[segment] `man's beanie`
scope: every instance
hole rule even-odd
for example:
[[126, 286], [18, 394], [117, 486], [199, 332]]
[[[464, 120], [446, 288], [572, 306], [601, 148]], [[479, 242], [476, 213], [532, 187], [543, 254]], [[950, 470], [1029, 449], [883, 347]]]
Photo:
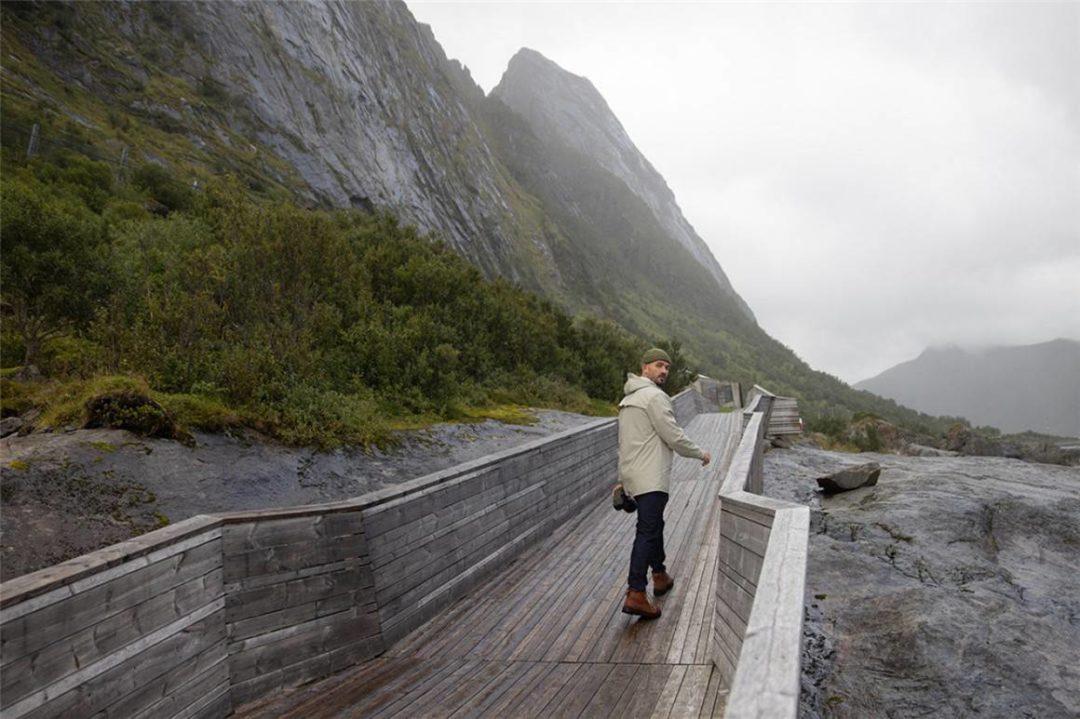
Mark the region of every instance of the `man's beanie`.
[[642, 365], [650, 364], [659, 360], [663, 360], [671, 365], [671, 360], [666, 351], [655, 347], [648, 350], [642, 355], [641, 362]]

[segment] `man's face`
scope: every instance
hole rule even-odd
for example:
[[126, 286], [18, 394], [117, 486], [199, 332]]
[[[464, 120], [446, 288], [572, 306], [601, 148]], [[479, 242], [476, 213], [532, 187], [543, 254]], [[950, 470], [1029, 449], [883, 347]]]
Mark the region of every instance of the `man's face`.
[[663, 385], [669, 373], [670, 365], [667, 361], [662, 360], [658, 360], [651, 363], [642, 365], [641, 376], [646, 378], [658, 385]]

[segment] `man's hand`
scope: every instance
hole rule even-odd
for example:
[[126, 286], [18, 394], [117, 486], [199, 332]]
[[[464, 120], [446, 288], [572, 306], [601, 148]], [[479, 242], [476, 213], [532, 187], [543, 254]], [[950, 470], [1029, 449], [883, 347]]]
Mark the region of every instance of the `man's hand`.
[[702, 460], [702, 467], [707, 466], [711, 461], [711, 453], [705, 450]]

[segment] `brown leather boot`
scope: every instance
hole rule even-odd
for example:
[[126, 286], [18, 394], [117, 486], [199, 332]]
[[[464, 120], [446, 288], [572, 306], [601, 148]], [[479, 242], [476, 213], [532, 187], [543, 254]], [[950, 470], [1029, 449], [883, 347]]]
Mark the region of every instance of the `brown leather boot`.
[[674, 578], [665, 572], [657, 573], [652, 573], [653, 591], [655, 596], [661, 596], [670, 590], [674, 584]]
[[661, 616], [661, 611], [660, 607], [652, 605], [649, 601], [644, 591], [628, 589], [622, 612], [628, 614], [638, 616], [645, 620], [655, 619]]

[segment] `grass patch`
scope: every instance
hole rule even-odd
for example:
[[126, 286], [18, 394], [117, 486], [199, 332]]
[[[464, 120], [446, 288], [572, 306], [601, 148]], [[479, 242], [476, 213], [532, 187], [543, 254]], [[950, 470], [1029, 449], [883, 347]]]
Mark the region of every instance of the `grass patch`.
[[466, 408], [462, 419], [469, 421], [484, 421], [489, 419], [511, 425], [532, 426], [538, 423], [538, 418], [523, 407], [515, 405], [499, 405], [501, 406]]
[[28, 470], [30, 465], [26, 462], [22, 460], [13, 460], [7, 464], [10, 469], [20, 471], [24, 471]]
[[115, 451], [115, 446], [108, 442], [102, 441], [97, 441], [93, 442], [87, 442], [82, 444], [102, 452], [110, 453]]
[[149, 396], [151, 390], [144, 378], [120, 375], [107, 375], [83, 379], [75, 379], [47, 383], [34, 395], [35, 403], [43, 412], [34, 424], [34, 429], [58, 428], [70, 425], [81, 427], [85, 425], [89, 418], [87, 405], [93, 399], [111, 394], [122, 393], [131, 393]]
[[36, 404], [35, 395], [38, 388], [37, 383], [29, 382], [20, 382], [9, 378], [10, 374], [0, 380], [0, 416], [7, 417], [21, 415], [33, 408]]
[[243, 414], [229, 407], [219, 399], [195, 394], [179, 394], [153, 393], [153, 397], [170, 413], [179, 424], [189, 429], [197, 429], [214, 433], [226, 433], [231, 430], [240, 428], [245, 425]]

